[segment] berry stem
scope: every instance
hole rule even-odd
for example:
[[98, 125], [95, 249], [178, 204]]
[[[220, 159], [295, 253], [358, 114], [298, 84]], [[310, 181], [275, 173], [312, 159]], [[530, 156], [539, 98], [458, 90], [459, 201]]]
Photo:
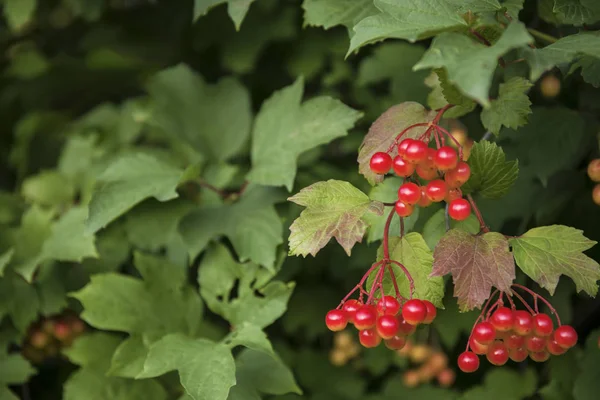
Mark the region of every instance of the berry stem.
[[400, 238], [404, 237], [404, 232], [405, 228], [404, 223], [404, 218], [401, 217], [400, 220]]
[[511, 291], [515, 297], [517, 297], [525, 307], [531, 314], [536, 314], [534, 311], [524, 299], [521, 295], [519, 295], [516, 291], [511, 289]]
[[238, 197], [242, 195], [250, 182], [246, 181], [244, 182], [237, 191], [229, 191], [217, 188], [217, 187], [199, 178], [195, 180], [196, 184], [201, 187], [209, 190], [215, 193], [224, 199], [228, 199], [234, 197]]
[[555, 37], [539, 31], [535, 29], [531, 28], [527, 29], [530, 34], [538, 39], [545, 41], [549, 43], [554, 43], [559, 40]]
[[[558, 313], [555, 308], [551, 305], [551, 303], [542, 296], [530, 289], [522, 285], [518, 284], [513, 284], [512, 286], [516, 288], [518, 288], [525, 291], [531, 295], [534, 299], [534, 301], [540, 300], [550, 309], [551, 313], [555, 315], [558, 325], [558, 326], [562, 326]], [[535, 310], [537, 314], [538, 312], [537, 305], [536, 303]]]
[[[392, 209], [388, 215], [384, 229], [383, 238], [383, 244], [384, 260], [389, 260], [390, 256], [389, 251], [389, 231], [391, 223], [392, 220], [395, 213], [395, 209]], [[401, 229], [402, 227], [402, 218], [400, 218], [401, 222]]]
[[450, 228], [449, 208], [449, 204], [446, 204], [445, 209], [445, 228], [446, 232], [450, 230], [451, 226]]
[[389, 153], [393, 150], [394, 147], [398, 145], [398, 143], [400, 140], [408, 131], [417, 127], [423, 127], [430, 126], [430, 123], [425, 122], [423, 123], [417, 123], [409, 126], [402, 131], [396, 137], [392, 143], [388, 148], [386, 152]]
[[366, 304], [370, 304], [374, 297], [378, 289], [381, 290], [382, 288], [383, 275], [385, 270], [385, 264], [382, 264], [378, 271], [373, 284], [371, 288], [367, 299]]
[[395, 275], [393, 271], [393, 268], [391, 264], [387, 264], [387, 267], [393, 284], [396, 295], [396, 298], [404, 300], [403, 296], [401, 294], [398, 286], [397, 283]]
[[480, 314], [477, 318], [473, 326], [468, 339], [466, 349], [465, 351], [469, 351], [469, 346], [471, 338], [472, 337], [475, 326], [482, 320], [486, 310], [490, 303], [493, 298], [499, 291], [500, 290], [496, 289], [495, 290], [490, 296], [482, 309], [481, 313]]
[[463, 153], [462, 146], [452, 134], [451, 134], [444, 128], [438, 125], [437, 129], [444, 134], [454, 143], [458, 150], [459, 154], [459, 158], [462, 162], [463, 158]]
[[467, 197], [478, 220], [480, 224], [480, 231], [486, 233], [490, 231], [483, 219], [482, 215], [475, 202], [472, 196], [469, 194]]
[[389, 260], [389, 262], [394, 264], [401, 268], [405, 276], [409, 282], [410, 290], [410, 298], [412, 299], [414, 295], [414, 289], [415, 291], [414, 285], [414, 281], [411, 275], [404, 265], [394, 260]]
[[363, 276], [360, 282], [344, 297], [336, 309], [340, 309], [343, 305], [348, 299], [355, 291], [360, 289], [361, 295], [361, 299], [362, 301], [362, 296], [366, 293], [363, 288], [363, 286], [365, 282], [371, 273], [378, 267], [382, 265], [384, 261], [382, 260], [372, 264], [372, 265], [369, 269]]

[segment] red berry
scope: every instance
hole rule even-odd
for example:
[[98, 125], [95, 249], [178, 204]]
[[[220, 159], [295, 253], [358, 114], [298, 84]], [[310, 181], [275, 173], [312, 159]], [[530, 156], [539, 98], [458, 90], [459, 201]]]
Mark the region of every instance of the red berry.
[[452, 188], [457, 188], [463, 185], [470, 177], [471, 172], [469, 166], [466, 162], [462, 161], [457, 164], [456, 168], [450, 170], [445, 173], [445, 180], [448, 186]]
[[426, 193], [426, 188], [425, 186], [421, 186], [421, 196], [418, 203], [416, 204], [420, 207], [427, 207], [431, 205], [432, 203], [431, 198], [430, 200]]
[[537, 314], [533, 316], [533, 331], [535, 335], [540, 336], [550, 336], [554, 330], [554, 326], [551, 317], [546, 314]]
[[452, 200], [449, 205], [449, 209], [448, 210], [449, 216], [455, 220], [460, 221], [464, 220], [468, 218], [471, 212], [471, 207], [470, 203], [466, 200], [461, 198], [461, 199]]
[[455, 200], [463, 198], [462, 197], [462, 191], [458, 188], [450, 188], [448, 191], [446, 198], [443, 200], [447, 203], [450, 203]]
[[448, 146], [443, 146], [437, 150], [436, 154], [434, 158], [434, 162], [437, 168], [443, 171], [452, 169], [456, 167], [458, 162], [458, 156], [456, 152], [452, 147]]
[[513, 326], [513, 313], [511, 309], [506, 307], [499, 307], [492, 315], [490, 319], [490, 323], [494, 326], [497, 331], [506, 332], [511, 330]]
[[496, 331], [493, 325], [490, 322], [485, 321], [478, 323], [474, 327], [472, 335], [473, 339], [481, 344], [486, 345], [492, 343], [495, 338]]
[[494, 365], [498, 366], [502, 366], [508, 361], [509, 357], [509, 353], [508, 349], [504, 343], [500, 341], [496, 341], [490, 345], [486, 356], [489, 362]]
[[66, 323], [62, 322], [56, 322], [55, 326], [54, 327], [54, 334], [55, 338], [61, 341], [65, 340], [69, 338], [71, 334], [71, 330], [69, 326]]
[[568, 325], [563, 325], [558, 327], [554, 333], [553, 339], [562, 347], [566, 349], [573, 347], [577, 343], [578, 337], [577, 333], [574, 328]]
[[398, 191], [398, 199], [403, 202], [407, 204], [412, 205], [416, 204], [419, 200], [421, 196], [421, 190], [420, 186], [416, 184], [411, 182], [406, 182], [408, 183], [403, 183], [400, 187]]
[[431, 324], [435, 318], [437, 314], [437, 310], [435, 306], [430, 301], [426, 300], [422, 300], [426, 307], [427, 312], [424, 321], [421, 323], [426, 324]]
[[525, 338], [525, 345], [526, 349], [530, 352], [538, 352], [542, 351], [546, 348], [546, 344], [547, 340], [545, 337], [535, 336], [536, 335], [532, 335]]
[[356, 311], [354, 319], [354, 324], [357, 330], [364, 330], [372, 328], [375, 326], [376, 320], [377, 315], [375, 307], [370, 305], [364, 305]]
[[416, 140], [408, 138], [407, 139], [403, 139], [398, 146], [398, 153], [401, 157], [405, 157], [404, 156], [406, 149], [409, 145], [410, 144]]
[[379, 315], [390, 315], [394, 316], [397, 315], [400, 309], [400, 305], [398, 301], [392, 296], [383, 296], [383, 298], [378, 301], [377, 306], [377, 310]]
[[504, 341], [506, 345], [509, 349], [515, 349], [523, 347], [525, 343], [525, 338], [515, 333], [508, 333], [506, 337], [505, 336]]
[[395, 316], [391, 315], [382, 315], [377, 319], [376, 328], [378, 333], [381, 338], [385, 339], [389, 339], [397, 335], [399, 330], [399, 324], [398, 320]]
[[384, 174], [388, 172], [392, 166], [392, 160], [390, 155], [384, 152], [377, 152], [371, 157], [370, 164], [370, 168], [374, 173], [379, 174]]
[[414, 209], [414, 207], [399, 200], [395, 203], [395, 210], [397, 214], [401, 217], [407, 217], [411, 215]]
[[533, 328], [533, 319], [532, 315], [528, 312], [523, 310], [515, 310], [513, 313], [513, 328], [512, 326], [513, 331], [519, 335], [523, 336], [527, 336], [532, 332]]
[[421, 178], [428, 181], [434, 179], [438, 177], [438, 173], [436, 168], [434, 167], [426, 167], [421, 165], [417, 165], [416, 170], [417, 175]]
[[435, 202], [441, 202], [446, 196], [448, 191], [448, 187], [444, 181], [440, 179], [436, 179], [429, 182], [426, 186], [426, 193], [428, 198]]
[[402, 311], [402, 316], [409, 324], [414, 325], [421, 323], [425, 320], [427, 313], [427, 308], [425, 304], [421, 300], [417, 299], [411, 299], [406, 302], [403, 306]]
[[29, 341], [32, 346], [33, 347], [37, 349], [42, 349], [46, 347], [50, 342], [51, 338], [44, 332], [40, 330], [39, 330], [32, 332], [30, 336]]
[[385, 340], [384, 342], [386, 347], [391, 350], [399, 350], [403, 348], [405, 346], [406, 342], [406, 337], [397, 335], [393, 337]]
[[348, 321], [347, 317], [344, 311], [335, 309], [328, 312], [325, 319], [327, 328], [332, 331], [340, 331], [346, 328]]
[[525, 360], [528, 356], [529, 355], [528, 351], [524, 348], [520, 348], [516, 349], [510, 349], [509, 352], [509, 358], [513, 361], [517, 362], [521, 362]]
[[359, 343], [366, 348], [372, 348], [376, 347], [381, 343], [382, 339], [377, 333], [375, 329], [371, 328], [372, 329], [361, 330], [359, 333]]
[[393, 163], [392, 167], [396, 175], [403, 177], [407, 177], [413, 174], [415, 170], [414, 164], [409, 163], [403, 159], [399, 154], [393, 159]]
[[567, 350], [568, 349], [562, 347], [553, 339], [549, 339], [547, 342], [546, 347], [547, 351], [552, 355], [559, 355], [564, 354]]
[[404, 159], [409, 162], [415, 164], [419, 164], [427, 159], [427, 152], [428, 146], [422, 141], [418, 140], [414, 140], [408, 144], [403, 155]]
[[346, 314], [349, 323], [354, 323], [355, 321], [355, 316], [356, 312], [359, 308], [363, 306], [363, 304], [357, 300], [353, 299], [349, 299], [351, 300], [348, 300], [343, 304], [342, 309]]
[[416, 330], [416, 326], [409, 323], [405, 320], [401, 312], [397, 317], [397, 318], [399, 322], [399, 330], [398, 335], [408, 336], [413, 334]]
[[469, 346], [472, 351], [476, 354], [480, 355], [484, 355], [487, 353], [489, 346], [487, 345], [482, 344], [477, 341], [472, 337], [471, 337], [469, 341]]
[[539, 352], [530, 352], [529, 355], [531, 359], [532, 360], [536, 362], [544, 362], [548, 360], [550, 356], [550, 354], [546, 351], [541, 351]]
[[479, 367], [479, 360], [478, 356], [474, 353], [470, 351], [465, 351], [459, 355], [457, 363], [460, 370], [467, 373], [475, 372]]

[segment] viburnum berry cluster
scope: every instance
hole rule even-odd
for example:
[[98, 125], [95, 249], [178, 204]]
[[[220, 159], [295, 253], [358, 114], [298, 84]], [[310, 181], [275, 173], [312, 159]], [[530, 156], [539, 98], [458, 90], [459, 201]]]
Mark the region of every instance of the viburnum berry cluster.
[[[479, 356], [485, 356], [490, 363], [497, 366], [503, 366], [509, 359], [516, 362], [521, 362], [529, 358], [536, 362], [543, 362], [548, 360], [551, 355], [561, 355], [577, 344], [578, 335], [574, 328], [568, 325], [562, 325], [557, 312], [547, 300], [533, 291], [521, 285], [514, 284], [512, 288], [517, 288], [525, 291], [533, 297], [534, 305], [533, 309], [515, 290], [511, 288], [511, 294], [522, 302], [525, 309], [518, 309], [510, 296], [506, 296], [510, 307], [504, 306], [504, 294], [497, 290], [491, 296], [475, 323], [471, 332], [465, 352], [461, 353], [458, 358], [458, 367], [464, 372], [470, 373], [476, 371], [480, 364]], [[538, 301], [545, 303], [556, 318], [558, 325], [555, 330], [553, 319], [547, 314], [539, 312]], [[491, 299], [495, 296], [500, 293], [498, 300], [490, 306]]]
[[[463, 160], [462, 147], [449, 132], [437, 123], [446, 109], [442, 109], [436, 118], [430, 123], [420, 123], [409, 126], [400, 133], [386, 152], [378, 152], [372, 155], [370, 162], [370, 170], [377, 174], [385, 174], [392, 170], [398, 176], [404, 178], [404, 182], [398, 190], [398, 200], [395, 204], [395, 210], [400, 217], [409, 217], [413, 212], [415, 206], [426, 207], [435, 202], [445, 201], [448, 205], [448, 213], [450, 217], [458, 221], [468, 218], [471, 212], [471, 202], [463, 197], [460, 187], [470, 178], [471, 172], [469, 165]], [[401, 138], [413, 129], [424, 126], [428, 126], [427, 130], [417, 138]], [[445, 144], [446, 137], [453, 141], [458, 150]], [[432, 134], [435, 139], [435, 148], [429, 146]], [[397, 150], [397, 155], [392, 159], [393, 150]]]

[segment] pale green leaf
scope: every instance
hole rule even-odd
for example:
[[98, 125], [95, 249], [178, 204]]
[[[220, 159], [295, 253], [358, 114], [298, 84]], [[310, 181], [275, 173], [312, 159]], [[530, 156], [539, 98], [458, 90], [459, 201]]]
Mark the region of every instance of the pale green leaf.
[[33, 18], [37, 7], [37, 0], [3, 0], [3, 7], [4, 15], [9, 25], [13, 31], [18, 31], [25, 27]]
[[489, 108], [485, 109], [481, 112], [481, 121], [484, 127], [496, 135], [498, 135], [502, 126], [515, 129], [526, 124], [528, 115], [531, 114], [531, 102], [527, 94], [532, 85], [528, 80], [519, 77], [515, 77], [500, 85], [499, 95], [496, 99], [492, 100]]
[[456, 118], [469, 113], [475, 109], [477, 103], [468, 97], [462, 94], [454, 85], [449, 82], [446, 70], [442, 68], [433, 71], [432, 75], [427, 78], [426, 82], [432, 89], [427, 99], [427, 103], [431, 109], [440, 109], [450, 104], [454, 105], [443, 114], [447, 118]]
[[50, 210], [44, 210], [33, 204], [23, 215], [21, 220], [21, 224], [15, 234], [14, 243], [14, 252], [11, 263], [14, 269], [20, 274], [30, 280], [34, 272], [38, 265], [38, 262], [44, 243], [51, 234], [52, 230], [52, 220], [54, 216], [54, 212]]
[[21, 189], [21, 195], [29, 202], [36, 203], [45, 206], [64, 206], [71, 202], [75, 194], [75, 189], [72, 183], [67, 177], [56, 171], [45, 171], [36, 175], [28, 177], [23, 183]]
[[296, 173], [296, 163], [298, 156], [304, 152], [320, 145], [328, 143], [334, 139], [346, 135], [348, 131], [363, 114], [346, 106], [339, 101], [329, 97], [319, 97], [313, 98], [301, 104], [304, 83], [301, 77], [291, 85], [275, 93], [264, 102], [254, 124], [252, 150], [251, 149], [252, 168], [247, 178], [251, 182], [273, 186], [284, 186], [291, 191]]
[[214, 400], [226, 400], [230, 389], [236, 383], [234, 360], [228, 347], [203, 339], [192, 339], [179, 334], [172, 334], [166, 336], [151, 346], [149, 354], [145, 362], [143, 371], [137, 378], [146, 378], [158, 376], [174, 370], [178, 370], [181, 382], [187, 393], [195, 400], [209, 399]]
[[134, 378], [142, 372], [145, 360], [148, 354], [149, 348], [145, 343], [141, 335], [135, 334], [121, 342], [114, 352], [111, 361], [110, 368], [107, 372], [107, 375], [131, 378]]
[[[422, 234], [425, 241], [430, 249], [433, 251], [436, 245], [446, 232], [446, 222], [445, 209], [439, 210], [428, 219], [424, 226]], [[468, 218], [462, 221], [457, 221], [448, 217], [450, 229], [459, 229], [472, 234], [477, 234], [480, 229], [479, 223], [476, 217], [472, 213]]]
[[35, 286], [26, 282], [19, 276], [11, 272], [7, 271], [4, 277], [0, 279], [0, 316], [7, 314], [11, 317], [14, 326], [21, 333], [26, 333], [29, 327], [38, 317], [38, 312], [40, 308], [40, 299]]
[[104, 373], [109, 370], [112, 355], [116, 349], [120, 342], [120, 338], [115, 335], [102, 332], [93, 332], [80, 337], [68, 348], [63, 351], [70, 361], [77, 365]]
[[94, 235], [86, 231], [85, 226], [88, 210], [83, 207], [73, 207], [68, 211], [57, 221], [52, 225], [51, 234], [42, 246], [41, 257], [42, 260], [53, 260], [79, 262], [86, 258], [97, 258], [98, 254], [95, 245], [95, 239]]
[[489, 141], [481, 141], [474, 144], [472, 148], [468, 163], [471, 169], [471, 177], [462, 188], [464, 193], [477, 192], [484, 197], [489, 198], [496, 198], [501, 197], [506, 194], [517, 179], [519, 169], [517, 161], [505, 161], [505, 154], [501, 147]]
[[273, 349], [266, 335], [261, 328], [247, 322], [242, 323], [242, 324], [235, 326], [235, 330], [226, 338], [225, 342], [229, 347], [233, 348], [237, 346], [243, 346], [254, 350], [263, 352], [271, 355], [275, 355]]
[[513, 22], [507, 28], [498, 41], [491, 46], [486, 46], [460, 33], [444, 33], [437, 36], [424, 56], [414, 67], [415, 71], [426, 68], [445, 68], [448, 74], [449, 82], [453, 84], [466, 95], [477, 101], [485, 107], [490, 107], [489, 94], [494, 72], [497, 66], [497, 60], [512, 49], [519, 48], [533, 42], [533, 38], [529, 34], [525, 26], [519, 22]]
[[492, 12], [501, 10], [502, 6], [498, 0], [449, 0], [448, 2], [456, 6], [459, 13], [463, 14], [468, 12], [475, 13]]
[[377, 14], [379, 11], [373, 4], [373, 0], [304, 0], [302, 6], [304, 10], [304, 25], [320, 26], [326, 29], [339, 25], [343, 25], [351, 29], [356, 23], [369, 16]]
[[14, 253], [14, 250], [15, 249], [11, 248], [0, 255], [0, 278], [3, 277], [5, 268], [9, 263]]
[[455, 30], [467, 25], [466, 21], [459, 14], [456, 6], [447, 0], [375, 0], [374, 4], [381, 12], [376, 15], [365, 18], [353, 27], [355, 33], [352, 38], [348, 54], [365, 45], [389, 38], [404, 39], [412, 42], [433, 36], [438, 33], [447, 30]]
[[509, 240], [518, 266], [531, 278], [551, 293], [555, 290], [561, 275], [569, 276], [574, 282], [578, 291], [584, 291], [591, 296], [595, 296], [598, 290], [597, 282], [600, 277], [600, 264], [582, 253], [596, 244], [596, 242], [586, 238], [581, 230], [561, 225], [552, 225], [543, 227], [533, 228], [521, 236]]
[[585, 24], [592, 24], [600, 20], [600, 4], [595, 0], [554, 0], [554, 5], [553, 10], [559, 22], [563, 24], [569, 24], [577, 26], [581, 26]]
[[288, 393], [294, 393], [301, 395], [302, 391], [296, 382], [290, 370], [276, 355], [254, 350], [255, 349], [246, 349], [236, 358], [236, 365], [237, 369], [236, 374], [240, 382], [251, 385], [257, 390], [262, 393], [277, 395], [282, 395]]
[[249, 93], [238, 81], [232, 78], [225, 78], [214, 85], [206, 84], [202, 77], [183, 64], [162, 71], [152, 77], [148, 86], [153, 103], [152, 121], [162, 128], [168, 136], [184, 141], [210, 160], [223, 161], [238, 153], [247, 142], [251, 124], [251, 108]]
[[0, 355], [0, 386], [4, 384], [16, 385], [26, 382], [29, 378], [35, 374], [35, 370], [28, 361], [23, 358], [20, 354], [13, 354], [9, 355]]
[[71, 375], [64, 385], [64, 400], [79, 400], [83, 399], [90, 400], [167, 400], [168, 398], [166, 391], [157, 381], [151, 380], [135, 381], [128, 379], [107, 377], [103, 373], [93, 369], [82, 368]]

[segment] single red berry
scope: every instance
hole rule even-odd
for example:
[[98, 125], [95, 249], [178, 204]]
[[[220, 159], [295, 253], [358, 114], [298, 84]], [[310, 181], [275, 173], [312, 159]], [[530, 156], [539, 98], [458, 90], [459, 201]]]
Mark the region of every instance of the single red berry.
[[587, 172], [590, 179], [594, 182], [600, 182], [600, 158], [599, 158], [592, 160], [588, 165]]
[[450, 203], [455, 200], [463, 198], [462, 197], [462, 191], [458, 188], [449, 188], [448, 192], [444, 201], [449, 204]]
[[525, 345], [526, 349], [530, 352], [539, 352], [543, 351], [546, 347], [547, 338], [534, 335], [532, 335], [525, 338]]
[[407, 204], [412, 205], [416, 204], [419, 200], [421, 196], [421, 190], [420, 186], [414, 183], [410, 182], [406, 182], [401, 185], [398, 191], [398, 200], [399, 200]]
[[349, 323], [354, 323], [356, 311], [361, 307], [363, 306], [363, 304], [357, 300], [353, 299], [349, 299], [351, 300], [348, 300], [343, 304], [342, 309], [346, 314]]
[[384, 342], [386, 347], [390, 349], [391, 350], [398, 350], [403, 349], [406, 343], [406, 337], [404, 336], [397, 335], [393, 337], [385, 340]]
[[481, 355], [486, 355], [489, 347], [490, 346], [482, 344], [477, 341], [472, 337], [469, 340], [469, 346], [472, 351], [476, 354]]
[[383, 339], [389, 339], [397, 335], [399, 330], [399, 324], [398, 320], [395, 316], [391, 315], [382, 315], [377, 319], [376, 328], [379, 335]]
[[578, 338], [577, 333], [573, 327], [568, 325], [563, 325], [558, 327], [554, 333], [553, 339], [562, 347], [566, 349], [571, 348], [576, 345]]
[[403, 158], [407, 147], [413, 142], [416, 140], [409, 138], [405, 138], [407, 139], [403, 139], [398, 146], [398, 154]]
[[431, 198], [430, 200], [426, 193], [426, 186], [421, 186], [421, 196], [418, 203], [416, 204], [420, 207], [427, 207], [431, 205], [432, 203]]
[[409, 162], [415, 164], [419, 164], [427, 159], [427, 150], [428, 146], [422, 141], [418, 140], [414, 140], [408, 144], [403, 155], [404, 159]]
[[363, 347], [368, 348], [372, 348], [376, 347], [380, 344], [382, 340], [374, 328], [367, 329], [359, 331], [359, 341]]
[[399, 155], [393, 159], [393, 163], [392, 167], [396, 175], [403, 177], [407, 177], [413, 174], [415, 170], [415, 165], [407, 162]]
[[434, 320], [437, 314], [437, 310], [434, 304], [427, 300], [422, 300], [426, 307], [427, 312], [424, 321], [421, 323], [426, 324], [431, 324]]
[[354, 319], [354, 324], [357, 330], [364, 330], [374, 328], [376, 321], [377, 313], [375, 307], [370, 305], [364, 305], [356, 311]]
[[328, 312], [325, 319], [327, 328], [332, 331], [340, 331], [346, 328], [348, 321], [346, 314], [343, 310], [334, 309]]
[[32, 332], [29, 338], [29, 341], [32, 346], [33, 347], [37, 349], [42, 349], [44, 348], [50, 343], [51, 339], [48, 335], [48, 334], [40, 330], [39, 330]]
[[70, 337], [72, 332], [71, 331], [70, 326], [65, 323], [60, 321], [55, 323], [54, 330], [54, 337], [60, 341], [62, 341], [66, 340]]
[[529, 355], [528, 351], [524, 348], [519, 348], [515, 349], [510, 349], [509, 352], [509, 358], [513, 361], [517, 362], [521, 362], [525, 360], [528, 356]]
[[554, 330], [554, 326], [551, 317], [546, 314], [537, 314], [533, 316], [533, 331], [535, 335], [540, 336], [550, 336]]
[[476, 371], [479, 367], [479, 360], [478, 356], [474, 353], [470, 351], [465, 351], [459, 355], [457, 363], [460, 370], [466, 373], [471, 373]]
[[445, 180], [449, 187], [453, 188], [457, 188], [463, 185], [470, 177], [471, 171], [469, 166], [465, 161], [460, 161], [455, 168], [450, 170], [445, 173]]
[[377, 310], [379, 315], [393, 315], [393, 316], [397, 315], [400, 309], [400, 304], [397, 299], [392, 296], [383, 296], [377, 303]]
[[421, 178], [428, 181], [434, 179], [438, 177], [438, 172], [436, 168], [434, 167], [428, 168], [430, 167], [425, 167], [421, 165], [417, 165], [416, 170], [417, 175]]
[[370, 168], [374, 173], [379, 174], [384, 174], [388, 172], [392, 166], [392, 160], [391, 156], [387, 153], [383, 152], [377, 152], [371, 157], [370, 164]]
[[490, 323], [494, 326], [497, 331], [506, 332], [511, 330], [513, 326], [513, 313], [511, 309], [506, 307], [500, 307], [494, 311], [490, 319]]
[[486, 345], [492, 343], [495, 338], [496, 332], [495, 328], [491, 323], [486, 321], [481, 322], [476, 324], [473, 329], [472, 335], [473, 339], [481, 344]]
[[402, 316], [409, 324], [416, 325], [423, 322], [425, 320], [427, 313], [427, 308], [425, 304], [421, 300], [417, 299], [411, 299], [406, 302], [403, 306], [402, 311]]
[[509, 357], [509, 352], [507, 347], [502, 341], [496, 341], [490, 345], [487, 352], [486, 356], [489, 362], [494, 365], [498, 366], [502, 366], [508, 361]]
[[441, 179], [437, 179], [429, 182], [426, 186], [426, 193], [428, 198], [434, 202], [441, 202], [446, 196], [448, 192], [448, 188], [445, 182]]
[[542, 351], [538, 352], [530, 352], [529, 355], [530, 359], [536, 362], [544, 362], [548, 360], [550, 356], [550, 354], [546, 351]]
[[568, 349], [562, 347], [552, 338], [553, 339], [548, 339], [546, 346], [546, 350], [552, 355], [559, 355], [564, 354], [567, 350]]
[[513, 331], [519, 335], [523, 336], [527, 336], [532, 332], [533, 328], [533, 319], [532, 315], [528, 312], [523, 310], [515, 310], [513, 313], [513, 328], [512, 326]]
[[414, 207], [399, 200], [395, 203], [395, 210], [397, 214], [401, 217], [407, 217], [411, 215], [414, 209]]
[[456, 152], [452, 147], [448, 146], [443, 146], [438, 149], [434, 158], [434, 162], [437, 168], [443, 171], [450, 170], [456, 167], [458, 162], [458, 156]]
[[403, 313], [399, 313], [397, 317], [397, 318], [399, 322], [399, 330], [398, 335], [407, 336], [409, 336], [413, 334], [416, 330], [416, 326], [409, 323], [405, 320], [402, 314]]
[[449, 216], [455, 220], [460, 221], [467, 219], [471, 213], [471, 205], [467, 200], [463, 199], [458, 199], [450, 201], [448, 212]]
[[515, 333], [508, 333], [504, 339], [504, 341], [506, 345], [509, 349], [515, 349], [523, 347], [525, 344], [525, 338]]

